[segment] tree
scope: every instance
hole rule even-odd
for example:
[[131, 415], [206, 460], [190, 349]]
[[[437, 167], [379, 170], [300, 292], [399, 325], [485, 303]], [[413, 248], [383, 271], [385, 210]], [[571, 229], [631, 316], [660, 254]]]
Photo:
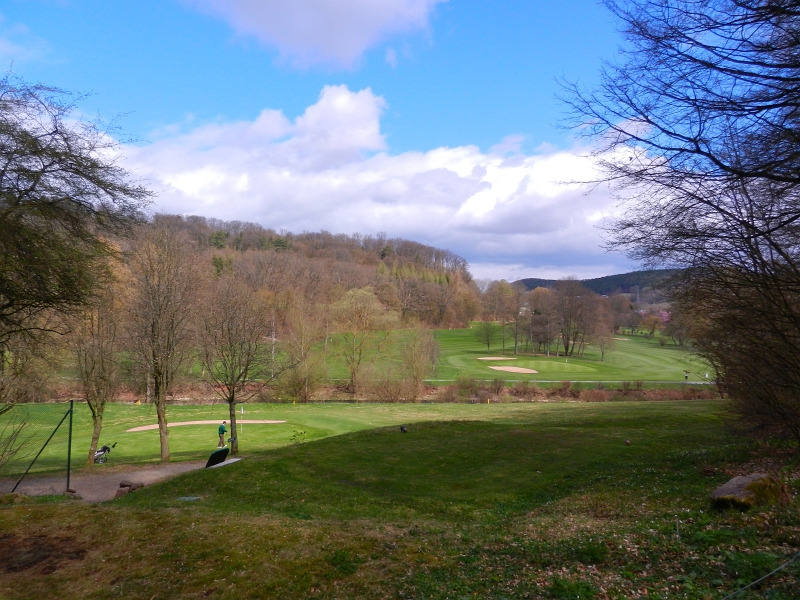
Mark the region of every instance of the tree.
[[163, 225], [141, 227], [129, 259], [132, 283], [132, 296], [129, 311], [129, 327], [135, 355], [147, 378], [148, 387], [152, 387], [152, 400], [156, 407], [159, 427], [161, 461], [170, 461], [169, 443], [166, 412], [167, 396], [176, 374], [188, 351], [192, 332], [192, 317], [195, 298], [197, 275], [187, 250], [191, 243], [186, 236]]
[[117, 146], [110, 134], [93, 123], [74, 119], [75, 97], [61, 90], [41, 85], [33, 85], [7, 75], [0, 80], [0, 241], [0, 344], [6, 345], [15, 333], [38, 331], [44, 323], [36, 317], [50, 311], [67, 312], [86, 304], [92, 296], [111, 248], [104, 236], [127, 232], [132, 221], [147, 202], [150, 194], [144, 187], [131, 182], [129, 174], [117, 164]]
[[574, 279], [569, 278], [555, 282], [555, 299], [554, 308], [557, 319], [566, 356], [572, 356], [576, 349], [576, 344], [580, 355], [585, 343], [586, 336], [593, 321], [594, 296], [593, 292]]
[[620, 64], [606, 66], [599, 88], [588, 93], [572, 85], [570, 102], [585, 133], [595, 138], [604, 180], [616, 182], [628, 210], [611, 225], [612, 245], [649, 266], [683, 267], [673, 298], [680, 310], [697, 318], [691, 334], [700, 352], [715, 366], [719, 383], [730, 396], [739, 422], [750, 430], [792, 436], [800, 443], [800, 188], [800, 8], [791, 0], [608, 0], [607, 5], [622, 22], [628, 45]]
[[288, 357], [288, 361], [293, 367], [283, 375], [281, 383], [284, 390], [289, 396], [297, 398], [302, 404], [311, 400], [314, 391], [325, 376], [323, 365], [324, 355], [314, 348], [319, 341], [326, 338], [326, 308], [312, 305], [302, 298], [298, 298], [292, 303], [287, 311], [285, 341], [283, 348]]
[[601, 362], [604, 362], [605, 354], [614, 348], [615, 344], [614, 337], [614, 312], [611, 302], [606, 299], [603, 299], [597, 304], [596, 317], [591, 327], [591, 335], [592, 343], [597, 346], [601, 353]]
[[214, 390], [229, 406], [231, 441], [230, 454], [238, 454], [238, 440], [236, 418], [236, 404], [247, 400], [262, 386], [271, 380], [286, 367], [275, 369], [268, 339], [272, 330], [270, 307], [263, 297], [250, 288], [235, 272], [214, 277], [209, 284], [208, 293], [204, 299], [200, 325], [201, 358], [206, 376], [210, 381]]
[[419, 398], [425, 379], [433, 373], [438, 362], [439, 352], [439, 345], [431, 331], [423, 328], [415, 328], [409, 332], [403, 347], [403, 363], [404, 371], [408, 385], [408, 396], [415, 403]]
[[558, 332], [555, 310], [555, 294], [549, 288], [537, 287], [529, 293], [529, 305], [531, 313], [529, 321], [529, 336], [539, 349], [544, 348], [546, 355], [550, 356], [551, 345]]
[[477, 340], [481, 343], [487, 345], [487, 353], [490, 352], [491, 343], [495, 341], [499, 335], [500, 326], [494, 321], [490, 315], [485, 314], [483, 319], [477, 322], [475, 333]]
[[359, 392], [359, 375], [364, 359], [374, 362], [397, 320], [396, 314], [385, 310], [370, 287], [350, 290], [337, 302], [331, 306], [332, 316], [338, 330], [338, 343], [337, 348], [339, 357], [349, 371], [348, 390], [354, 394]]
[[121, 375], [118, 359], [122, 341], [120, 317], [123, 307], [124, 287], [110, 283], [97, 294], [93, 302], [85, 308], [74, 318], [72, 326], [72, 347], [76, 362], [79, 380], [83, 391], [83, 395], [92, 416], [93, 430], [86, 464], [92, 465], [101, 432], [106, 403], [113, 400], [120, 385]]

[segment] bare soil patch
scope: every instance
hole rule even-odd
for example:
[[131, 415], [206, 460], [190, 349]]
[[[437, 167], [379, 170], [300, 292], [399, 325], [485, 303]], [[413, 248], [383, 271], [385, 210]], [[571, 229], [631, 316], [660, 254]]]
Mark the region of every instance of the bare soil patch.
[[25, 536], [14, 534], [0, 535], [0, 573], [14, 573], [29, 570], [36, 574], [45, 575], [53, 573], [61, 566], [68, 561], [84, 559], [86, 551], [73, 538], [61, 536]]
[[509, 367], [503, 366], [491, 366], [490, 369], [515, 373], [519, 373], [534, 374], [538, 373], [538, 371], [531, 369], [519, 367], [507, 366]]
[[[222, 422], [219, 420], [201, 420], [197, 421], [186, 421], [182, 422], [168, 423], [168, 427], [172, 427], [194, 425], [217, 425]], [[282, 420], [237, 420], [237, 424], [281, 424], [287, 422]], [[126, 430], [126, 432], [138, 432], [158, 429], [158, 424], [151, 424], [153, 425], [148, 425], [136, 427]]]

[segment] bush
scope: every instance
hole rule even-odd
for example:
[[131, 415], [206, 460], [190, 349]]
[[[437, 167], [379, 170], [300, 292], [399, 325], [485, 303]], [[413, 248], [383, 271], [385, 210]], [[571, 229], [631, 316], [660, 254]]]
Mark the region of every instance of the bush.
[[518, 397], [529, 400], [536, 395], [537, 388], [535, 382], [532, 386], [528, 381], [519, 381], [514, 384], [512, 389], [512, 393]]
[[582, 390], [580, 393], [580, 399], [587, 402], [606, 402], [610, 400], [613, 394], [609, 391], [594, 389], [588, 390]]
[[455, 403], [459, 401], [459, 390], [457, 385], [447, 385], [449, 386], [444, 386], [438, 389], [437, 394], [437, 400], [441, 402], [450, 403]]
[[479, 388], [477, 381], [473, 378], [461, 376], [457, 381], [456, 384], [460, 396], [465, 397], [472, 397], [478, 392]]
[[505, 389], [505, 382], [501, 379], [497, 378], [493, 380], [490, 388], [494, 395], [498, 396], [502, 395]]
[[405, 400], [407, 389], [406, 382], [402, 379], [396, 378], [388, 375], [368, 381], [364, 387], [367, 399], [377, 402], [392, 403], [397, 403]]

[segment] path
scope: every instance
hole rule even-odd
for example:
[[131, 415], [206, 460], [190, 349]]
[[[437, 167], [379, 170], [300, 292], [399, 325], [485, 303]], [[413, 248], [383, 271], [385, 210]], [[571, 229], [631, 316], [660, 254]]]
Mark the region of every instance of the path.
[[[113, 499], [121, 481], [126, 480], [138, 483], [142, 483], [146, 486], [165, 480], [183, 473], [204, 468], [206, 461], [188, 461], [172, 463], [132, 466], [128, 465], [95, 467], [76, 473], [71, 477], [70, 486], [85, 500], [91, 502], [101, 502]], [[65, 490], [65, 476], [62, 472], [59, 476], [27, 476], [18, 488], [16, 492], [31, 496], [53, 494], [63, 494]], [[10, 492], [16, 482], [16, 478], [0, 480], [0, 494]]]

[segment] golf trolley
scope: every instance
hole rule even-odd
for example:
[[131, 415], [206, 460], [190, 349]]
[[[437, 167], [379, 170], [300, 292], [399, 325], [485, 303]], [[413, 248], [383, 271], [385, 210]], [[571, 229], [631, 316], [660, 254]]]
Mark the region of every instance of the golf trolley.
[[98, 464], [102, 464], [107, 462], [107, 456], [110, 452], [112, 448], [116, 447], [116, 441], [111, 447], [104, 445], [94, 453], [94, 463]]

